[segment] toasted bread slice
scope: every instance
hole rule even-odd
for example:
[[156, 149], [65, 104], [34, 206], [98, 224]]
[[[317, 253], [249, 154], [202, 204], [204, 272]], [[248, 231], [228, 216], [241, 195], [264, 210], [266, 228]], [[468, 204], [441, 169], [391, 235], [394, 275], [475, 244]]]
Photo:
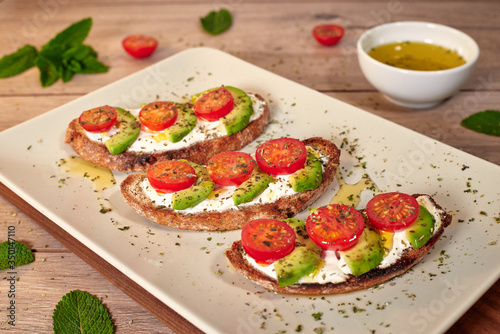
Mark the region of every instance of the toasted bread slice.
[[452, 216], [445, 211], [428, 195], [415, 194], [414, 197], [424, 196], [428, 196], [430, 200], [438, 210], [441, 217], [441, 226], [428, 241], [425, 245], [417, 249], [412, 247], [406, 249], [398, 260], [390, 266], [383, 268], [376, 268], [360, 276], [356, 277], [349, 274], [347, 280], [339, 283], [298, 283], [284, 287], [280, 287], [277, 280], [265, 274], [252, 266], [247, 260], [240, 240], [233, 243], [232, 247], [224, 252], [229, 266], [246, 278], [263, 287], [269, 290], [285, 294], [308, 295], [316, 295], [344, 293], [374, 287], [402, 274], [421, 261], [424, 256], [428, 254], [442, 235], [446, 227], [450, 225]]
[[121, 190], [126, 202], [140, 214], [157, 223], [176, 228], [194, 230], [221, 231], [240, 229], [250, 220], [261, 218], [288, 218], [305, 209], [319, 198], [333, 181], [339, 163], [340, 151], [335, 144], [322, 138], [315, 137], [303, 140], [305, 146], [310, 146], [319, 151], [329, 159], [323, 169], [323, 179], [321, 185], [316, 189], [278, 198], [275, 202], [243, 205], [222, 211], [205, 211], [197, 213], [184, 213], [180, 211], [155, 205], [145, 193], [141, 187], [141, 183], [146, 177], [145, 173], [130, 174], [121, 184]]
[[254, 140], [263, 132], [269, 121], [270, 117], [270, 112], [267, 104], [262, 96], [255, 94], [255, 97], [263, 102], [263, 112], [260, 117], [250, 122], [248, 126], [242, 130], [229, 136], [224, 136], [201, 141], [185, 147], [173, 150], [155, 151], [150, 153], [126, 151], [116, 155], [111, 154], [108, 150], [105, 145], [91, 140], [86, 134], [86, 132], [76, 119], [72, 120], [68, 126], [65, 137], [65, 143], [69, 144], [78, 155], [84, 159], [93, 163], [116, 171], [125, 172], [144, 171], [151, 165], [158, 161], [174, 159], [185, 159], [200, 164], [205, 164], [211, 157], [220, 152], [238, 150]]

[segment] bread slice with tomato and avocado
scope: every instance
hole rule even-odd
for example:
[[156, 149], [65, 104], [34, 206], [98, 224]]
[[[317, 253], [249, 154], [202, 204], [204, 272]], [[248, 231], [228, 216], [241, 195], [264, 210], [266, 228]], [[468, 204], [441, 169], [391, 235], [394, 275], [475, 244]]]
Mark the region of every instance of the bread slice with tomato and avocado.
[[284, 294], [313, 295], [344, 293], [374, 287], [402, 274], [422, 260], [430, 251], [443, 234], [445, 228], [450, 225], [452, 217], [428, 195], [420, 194], [410, 195], [398, 193], [388, 193], [375, 196], [367, 205], [366, 209], [359, 211], [347, 205], [332, 204], [313, 210], [305, 222], [294, 218], [281, 220], [265, 219], [251, 221], [242, 228], [241, 240], [235, 241], [230, 249], [225, 250], [225, 255], [230, 267], [248, 279], [269, 290]]
[[225, 86], [211, 89], [191, 96], [191, 101], [184, 103], [165, 101], [156, 101], [143, 106], [140, 110], [126, 110], [117, 107], [103, 106], [84, 111], [78, 118], [71, 121], [66, 131], [65, 142], [71, 146], [75, 152], [84, 159], [101, 166], [121, 172], [143, 171], [159, 160], [184, 159], [200, 164], [206, 163], [211, 157], [220, 152], [238, 150], [254, 140], [263, 132], [270, 119], [270, 111], [264, 98], [258, 94], [252, 94], [231, 86]]
[[323, 138], [316, 137], [302, 140], [292, 138], [279, 138], [268, 141], [260, 145], [253, 156], [243, 152], [228, 152], [220, 153], [211, 158], [205, 166], [184, 160], [163, 161], [151, 166], [146, 173], [138, 173], [130, 175], [121, 183], [121, 190], [126, 202], [140, 214], [156, 223], [176, 228], [193, 230], [222, 231], [240, 229], [250, 220], [267, 217], [278, 219], [292, 217], [310, 206], [323, 194], [334, 179], [339, 162], [340, 151], [334, 143]]

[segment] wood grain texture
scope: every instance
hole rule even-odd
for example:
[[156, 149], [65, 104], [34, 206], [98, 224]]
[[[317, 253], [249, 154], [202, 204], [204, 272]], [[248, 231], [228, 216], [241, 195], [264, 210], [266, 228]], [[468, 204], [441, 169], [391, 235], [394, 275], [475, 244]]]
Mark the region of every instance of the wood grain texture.
[[[0, 80], [0, 131], [35, 117], [188, 48], [206, 46], [222, 50], [258, 66], [438, 140], [496, 164], [500, 164], [500, 138], [482, 135], [463, 129], [458, 121], [475, 111], [500, 108], [500, 37], [500, 4], [497, 0], [483, 1], [383, 1], [359, 0], [347, 2], [282, 0], [271, 3], [255, 0], [200, 1], [124, 0], [49, 0], [45, 1], [5, 0], [0, 2], [0, 55], [8, 54], [27, 43], [40, 47], [61, 30], [81, 18], [93, 17], [94, 25], [86, 42], [98, 51], [99, 59], [110, 66], [109, 73], [93, 75], [78, 75], [68, 83], [59, 82], [48, 88], [40, 87], [38, 71], [34, 68], [16, 77]], [[169, 333], [196, 330], [170, 314], [158, 314], [155, 303], [131, 299], [124, 291], [137, 295], [134, 284], [121, 285], [114, 271], [58, 231], [31, 209], [23, 206], [23, 202], [3, 189], [4, 197], [0, 197], [0, 241], [4, 241], [9, 226], [16, 226], [16, 239], [24, 242], [35, 250], [36, 262], [19, 268], [18, 327], [13, 328], [5, 323], [7, 297], [4, 289], [7, 274], [1, 272], [0, 295], [0, 331], [52, 333], [52, 310], [63, 295], [74, 289], [87, 291], [102, 300], [111, 313], [118, 333]], [[386, 21], [421, 20], [450, 25], [467, 33], [477, 41], [481, 50], [480, 60], [473, 76], [459, 94], [433, 109], [416, 111], [395, 106], [386, 101], [363, 77], [358, 67], [355, 50], [356, 39], [368, 28]], [[447, 332], [452, 333], [495, 333], [500, 325], [500, 282], [498, 282]], [[137, 32], [158, 36], [160, 47], [151, 58], [138, 61], [123, 52], [120, 42], [127, 34]], [[198, 18], [219, 6], [226, 6], [234, 14], [234, 23], [228, 32], [218, 36], [209, 36], [199, 27]], [[334, 48], [321, 48], [310, 36], [311, 27], [322, 22], [341, 24], [347, 29], [341, 44]], [[138, 305], [148, 304], [149, 312]], [[8, 201], [14, 202], [21, 210]]]

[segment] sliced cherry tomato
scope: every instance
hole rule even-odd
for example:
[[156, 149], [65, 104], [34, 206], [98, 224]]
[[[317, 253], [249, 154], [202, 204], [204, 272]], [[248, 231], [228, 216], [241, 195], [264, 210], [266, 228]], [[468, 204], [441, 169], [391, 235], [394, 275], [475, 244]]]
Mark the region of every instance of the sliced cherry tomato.
[[366, 214], [371, 224], [376, 228], [387, 231], [396, 231], [404, 229], [408, 227], [417, 219], [419, 212], [419, 204], [413, 196], [407, 194], [395, 192], [378, 194], [368, 202], [366, 208]]
[[209, 160], [206, 166], [208, 173], [214, 182], [223, 186], [236, 186], [249, 179], [253, 171], [255, 164], [252, 158], [249, 154], [242, 152], [223, 152], [216, 155]]
[[150, 56], [156, 49], [158, 44], [157, 40], [151, 37], [144, 35], [132, 35], [125, 38], [122, 42], [123, 47], [126, 51], [128, 53], [132, 56], [136, 58], [145, 58]]
[[344, 35], [344, 28], [340, 26], [331, 24], [325, 24], [317, 26], [313, 29], [313, 35], [316, 40], [322, 45], [329, 46], [337, 44]]
[[216, 89], [211, 91], [204, 95], [196, 101], [193, 107], [194, 112], [201, 118], [209, 122], [216, 121], [225, 116], [231, 112], [234, 106], [234, 99], [230, 91], [223, 87]]
[[300, 169], [303, 168], [307, 157], [307, 149], [302, 141], [292, 138], [278, 138], [265, 142], [258, 147], [255, 155], [258, 166], [266, 173], [274, 175], [282, 175], [291, 174]]
[[289, 225], [283, 221], [271, 219], [258, 219], [249, 222], [242, 228], [242, 245], [246, 253], [256, 261], [262, 263], [271, 263], [289, 254], [294, 249], [295, 245], [296, 235], [294, 229]]
[[152, 187], [159, 192], [170, 193], [182, 190], [191, 187], [194, 183], [196, 179], [196, 174], [194, 168], [185, 162], [176, 160], [168, 160], [164, 161], [161, 161], [154, 164], [147, 170], [147, 177]]
[[356, 244], [364, 229], [365, 223], [363, 215], [353, 207], [347, 205], [331, 204], [317, 209], [313, 211], [306, 221], [306, 229], [311, 239], [324, 250], [328, 250], [341, 251], [346, 250], [352, 247]]
[[174, 124], [177, 118], [178, 110], [174, 103], [170, 102], [162, 101], [157, 102], [149, 103], [142, 108], [139, 114], [139, 118], [142, 124], [143, 124], [149, 129], [156, 131], [160, 131], [165, 129], [169, 127]]
[[112, 128], [116, 124], [117, 118], [117, 112], [116, 108], [108, 106], [103, 106], [84, 111], [79, 118], [79, 122], [82, 127], [87, 131], [92, 132], [105, 132]]

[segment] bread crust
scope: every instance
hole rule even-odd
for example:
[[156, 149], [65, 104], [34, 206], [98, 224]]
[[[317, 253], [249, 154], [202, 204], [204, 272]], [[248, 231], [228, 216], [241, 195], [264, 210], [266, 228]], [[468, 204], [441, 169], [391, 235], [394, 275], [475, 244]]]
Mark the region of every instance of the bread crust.
[[200, 164], [205, 164], [211, 157], [220, 152], [238, 150], [254, 140], [263, 132], [269, 121], [270, 117], [270, 111], [267, 103], [262, 96], [255, 94], [255, 96], [263, 102], [264, 111], [260, 117], [254, 120], [244, 129], [232, 135], [202, 141], [180, 149], [164, 151], [156, 151], [152, 153], [146, 153], [126, 151], [117, 155], [112, 155], [108, 150], [104, 144], [93, 141], [87, 137], [86, 132], [76, 119], [72, 120], [68, 126], [65, 136], [64, 142], [70, 145], [77, 154], [84, 159], [98, 165], [120, 172], [126, 172], [145, 171], [151, 165], [158, 161], [174, 159], [185, 159]]
[[421, 261], [424, 256], [431, 250], [442, 235], [445, 228], [451, 224], [452, 216], [443, 210], [430, 196], [416, 193], [413, 197], [428, 196], [431, 201], [440, 211], [442, 222], [440, 227], [424, 246], [418, 249], [412, 247], [404, 251], [402, 256], [397, 262], [386, 268], [376, 268], [358, 277], [350, 275], [346, 281], [338, 283], [314, 283], [296, 284], [284, 287], [280, 287], [276, 279], [270, 277], [251, 266], [245, 258], [243, 248], [240, 240], [233, 243], [232, 247], [224, 252], [229, 266], [248, 279], [261, 286], [269, 290], [284, 294], [305, 295], [319, 295], [345, 293], [374, 287], [402, 274]]
[[329, 157], [329, 161], [324, 167], [322, 183], [317, 189], [311, 190], [283, 197], [272, 203], [257, 203], [223, 211], [212, 211], [193, 214], [187, 214], [172, 209], [159, 207], [153, 203], [141, 189], [140, 184], [146, 177], [145, 173], [130, 174], [121, 184], [121, 191], [126, 202], [140, 214], [159, 224], [181, 229], [215, 231], [223, 231], [240, 229], [250, 220], [262, 218], [271, 218], [280, 219], [292, 217], [305, 209], [319, 198], [333, 181], [339, 163], [340, 151], [335, 144], [322, 138], [314, 137], [302, 141], [307, 146], [311, 146]]

